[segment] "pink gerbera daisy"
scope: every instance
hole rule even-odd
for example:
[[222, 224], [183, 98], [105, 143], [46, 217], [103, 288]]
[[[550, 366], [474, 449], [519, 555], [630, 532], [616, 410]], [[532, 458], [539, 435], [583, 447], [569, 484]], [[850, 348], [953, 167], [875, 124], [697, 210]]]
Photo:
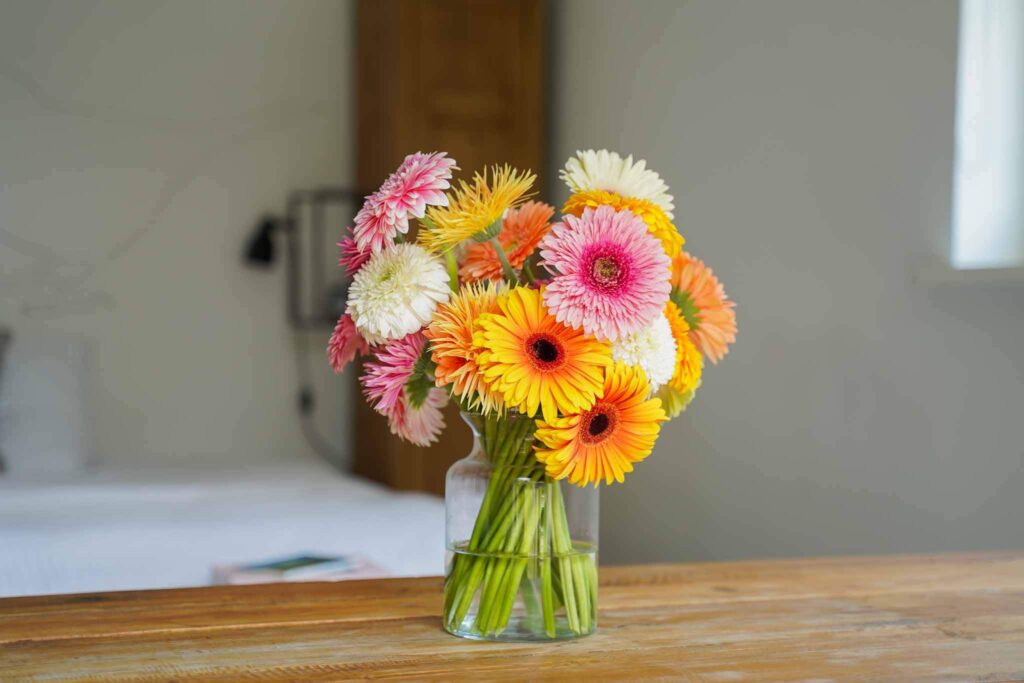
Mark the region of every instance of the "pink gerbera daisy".
[[418, 152], [407, 156], [401, 165], [383, 184], [377, 192], [369, 196], [355, 218], [353, 231], [355, 243], [360, 251], [378, 252], [393, 241], [398, 233], [408, 233], [409, 217], [423, 218], [428, 205], [446, 206], [448, 201], [444, 191], [449, 188], [455, 161], [441, 152], [426, 154]]
[[402, 164], [386, 182], [382, 190], [386, 202], [393, 211], [420, 218], [424, 216], [428, 205], [446, 206], [448, 201], [444, 191], [449, 188], [455, 161], [442, 152], [436, 152], [428, 154], [418, 152], [407, 156]]
[[670, 262], [659, 242], [651, 235], [642, 219], [627, 210], [616, 212], [611, 206], [603, 205], [595, 209], [586, 208], [580, 217], [564, 216], [564, 223], [556, 224], [541, 243], [542, 264], [555, 273], [545, 290], [544, 302], [558, 321], [576, 329], [582, 327], [586, 333], [602, 341], [613, 341], [644, 328], [660, 315], [669, 297]]
[[402, 338], [389, 341], [376, 353], [376, 358], [366, 364], [364, 373], [361, 380], [366, 397], [376, 411], [388, 416], [403, 395], [403, 391], [414, 371], [416, 363], [424, 347], [425, 339], [421, 333], [415, 332]]
[[407, 392], [403, 392], [394, 406], [388, 414], [389, 425], [392, 433], [418, 446], [425, 447], [436, 441], [445, 424], [442, 409], [448, 403], [448, 395], [444, 390], [435, 387], [429, 390], [421, 405], [416, 408], [410, 400]]
[[377, 252], [393, 241], [396, 234], [400, 232], [404, 233], [408, 231], [408, 218], [404, 215], [399, 215], [389, 209], [380, 192], [368, 196], [366, 200], [354, 219], [353, 235], [356, 246], [359, 250]]
[[365, 356], [369, 351], [369, 345], [358, 332], [350, 315], [346, 313], [338, 320], [331, 337], [327, 349], [327, 353], [330, 364], [336, 373], [340, 373], [355, 357], [357, 353]]
[[340, 251], [339, 266], [345, 269], [346, 274], [351, 278], [355, 275], [364, 264], [368, 261], [372, 254], [370, 250], [360, 250], [356, 244], [352, 234], [352, 229], [347, 227], [345, 236], [337, 245]]

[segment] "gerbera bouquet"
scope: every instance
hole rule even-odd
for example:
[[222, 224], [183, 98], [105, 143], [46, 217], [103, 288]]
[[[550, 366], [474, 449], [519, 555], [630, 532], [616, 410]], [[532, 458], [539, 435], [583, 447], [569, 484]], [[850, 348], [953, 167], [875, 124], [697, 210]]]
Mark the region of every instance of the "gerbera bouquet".
[[[520, 603], [543, 635], [583, 634], [595, 627], [596, 573], [593, 553], [580, 552], [567, 519], [563, 486], [619, 482], [652, 452], [661, 424], [686, 409], [701, 383], [705, 357], [717, 364], [737, 334], [733, 305], [709, 268], [683, 250], [684, 240], [673, 224], [673, 199], [661, 177], [642, 162], [604, 150], [579, 152], [560, 173], [572, 192], [557, 223], [553, 207], [531, 199], [535, 175], [504, 166], [486, 169], [451, 186], [455, 162], [443, 153], [413, 154], [365, 202], [340, 244], [340, 264], [352, 278], [346, 310], [327, 346], [330, 363], [338, 373], [357, 355], [367, 356], [360, 384], [373, 407], [388, 419], [392, 433], [421, 446], [432, 443], [444, 427], [442, 408], [452, 400], [470, 417], [491, 470], [468, 538], [454, 540], [446, 587], [444, 626], [456, 634], [495, 638], [505, 631]], [[416, 242], [407, 237], [412, 219], [420, 224]]]

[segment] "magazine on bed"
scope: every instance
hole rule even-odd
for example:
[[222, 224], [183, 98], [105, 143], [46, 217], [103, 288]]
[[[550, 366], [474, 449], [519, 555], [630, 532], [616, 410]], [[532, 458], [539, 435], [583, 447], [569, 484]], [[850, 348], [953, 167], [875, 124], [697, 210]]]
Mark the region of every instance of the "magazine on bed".
[[334, 556], [310, 553], [302, 553], [294, 555], [249, 564], [217, 565], [213, 567], [213, 583], [221, 585], [303, 581], [332, 581], [386, 577], [389, 573], [360, 556]]

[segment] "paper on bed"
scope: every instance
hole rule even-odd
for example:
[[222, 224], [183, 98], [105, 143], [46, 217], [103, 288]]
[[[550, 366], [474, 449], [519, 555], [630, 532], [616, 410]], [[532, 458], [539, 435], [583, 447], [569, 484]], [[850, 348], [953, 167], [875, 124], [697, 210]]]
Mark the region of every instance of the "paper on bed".
[[215, 565], [212, 574], [212, 582], [219, 585], [224, 584], [232, 585], [280, 582], [326, 581], [380, 578], [387, 578], [391, 574], [362, 556], [329, 556], [306, 553], [254, 564]]

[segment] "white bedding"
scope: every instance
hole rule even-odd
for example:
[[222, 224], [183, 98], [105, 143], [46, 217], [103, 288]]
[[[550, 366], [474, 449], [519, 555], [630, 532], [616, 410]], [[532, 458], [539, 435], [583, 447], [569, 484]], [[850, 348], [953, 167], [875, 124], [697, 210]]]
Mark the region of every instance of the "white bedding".
[[443, 573], [444, 522], [443, 501], [430, 495], [397, 493], [368, 482], [345, 476], [318, 462], [298, 462], [234, 470], [202, 468], [150, 469], [90, 473], [70, 480], [0, 481], [0, 596], [208, 585], [213, 564], [253, 562], [301, 552], [361, 555], [396, 577]]

